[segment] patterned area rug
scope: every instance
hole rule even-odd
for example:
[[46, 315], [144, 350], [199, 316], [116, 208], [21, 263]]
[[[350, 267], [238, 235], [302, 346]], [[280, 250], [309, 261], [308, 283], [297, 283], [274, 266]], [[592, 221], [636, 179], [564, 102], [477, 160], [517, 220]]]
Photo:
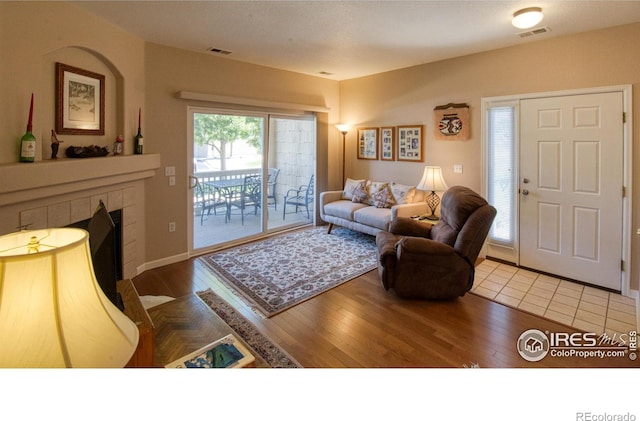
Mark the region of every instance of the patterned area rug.
[[326, 233], [326, 227], [314, 227], [204, 256], [199, 258], [221, 281], [235, 290], [250, 301], [257, 310], [269, 317], [376, 268], [375, 237], [336, 226], [330, 235]]
[[258, 331], [256, 327], [224, 300], [209, 289], [205, 291], [200, 291], [195, 294], [206, 304], [233, 329], [235, 333], [239, 336], [258, 354], [268, 363], [275, 368], [302, 368], [300, 364], [283, 350]]

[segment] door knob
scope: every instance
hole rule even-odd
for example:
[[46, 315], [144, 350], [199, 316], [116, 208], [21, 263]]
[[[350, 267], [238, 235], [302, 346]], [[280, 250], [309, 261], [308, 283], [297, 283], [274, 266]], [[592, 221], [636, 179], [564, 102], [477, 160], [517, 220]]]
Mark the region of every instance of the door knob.
[[525, 190], [522, 190], [522, 194], [525, 196], [526, 196], [530, 193], [529, 192], [527, 189], [523, 189]]

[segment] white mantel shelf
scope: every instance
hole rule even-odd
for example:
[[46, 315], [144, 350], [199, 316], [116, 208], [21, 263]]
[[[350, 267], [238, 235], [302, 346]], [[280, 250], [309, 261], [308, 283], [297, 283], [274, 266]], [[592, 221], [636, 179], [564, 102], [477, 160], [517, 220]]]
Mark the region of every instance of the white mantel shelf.
[[160, 154], [144, 154], [142, 155], [128, 155], [75, 159], [46, 160], [33, 163], [20, 163], [0, 165], [0, 206], [6, 205], [83, 190], [133, 181], [152, 177], [160, 166]]

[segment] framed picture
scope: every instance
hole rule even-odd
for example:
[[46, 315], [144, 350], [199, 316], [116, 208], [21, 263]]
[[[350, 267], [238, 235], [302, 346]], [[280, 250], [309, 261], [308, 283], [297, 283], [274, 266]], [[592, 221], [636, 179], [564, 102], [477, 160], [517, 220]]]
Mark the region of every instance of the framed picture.
[[361, 128], [363, 129], [358, 129], [357, 154], [357, 159], [363, 159], [378, 160], [378, 128]]
[[398, 143], [397, 152], [397, 159], [401, 161], [406, 161], [421, 162], [424, 160], [423, 151], [423, 139], [424, 125], [415, 125], [411, 126], [399, 126], [397, 134], [397, 145]]
[[56, 63], [56, 121], [55, 126], [57, 134], [96, 135], [104, 135], [105, 118], [104, 114], [105, 110], [104, 104], [105, 100], [105, 76], [99, 74], [60, 63]]
[[385, 160], [392, 161], [395, 159], [395, 127], [381, 127], [381, 154], [381, 160]]

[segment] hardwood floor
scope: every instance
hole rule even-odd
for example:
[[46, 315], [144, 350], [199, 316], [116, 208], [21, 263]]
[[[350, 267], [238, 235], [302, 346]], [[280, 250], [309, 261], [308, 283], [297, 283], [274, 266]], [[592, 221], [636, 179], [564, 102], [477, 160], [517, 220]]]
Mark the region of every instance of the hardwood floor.
[[305, 367], [463, 367], [477, 364], [482, 367], [640, 367], [640, 363], [625, 357], [608, 358], [554, 357], [548, 355], [540, 362], [528, 362], [521, 357], [516, 348], [518, 337], [525, 331], [531, 329], [553, 332], [578, 332], [577, 330], [494, 302], [471, 294], [453, 301], [440, 302], [399, 299], [393, 292], [386, 292], [379, 282], [377, 271], [370, 272], [268, 319], [261, 318], [218, 282], [212, 274], [195, 258], [186, 261], [147, 271], [132, 280], [140, 295], [163, 295], [178, 297], [211, 288], [237, 308], [263, 333], [287, 351]]

